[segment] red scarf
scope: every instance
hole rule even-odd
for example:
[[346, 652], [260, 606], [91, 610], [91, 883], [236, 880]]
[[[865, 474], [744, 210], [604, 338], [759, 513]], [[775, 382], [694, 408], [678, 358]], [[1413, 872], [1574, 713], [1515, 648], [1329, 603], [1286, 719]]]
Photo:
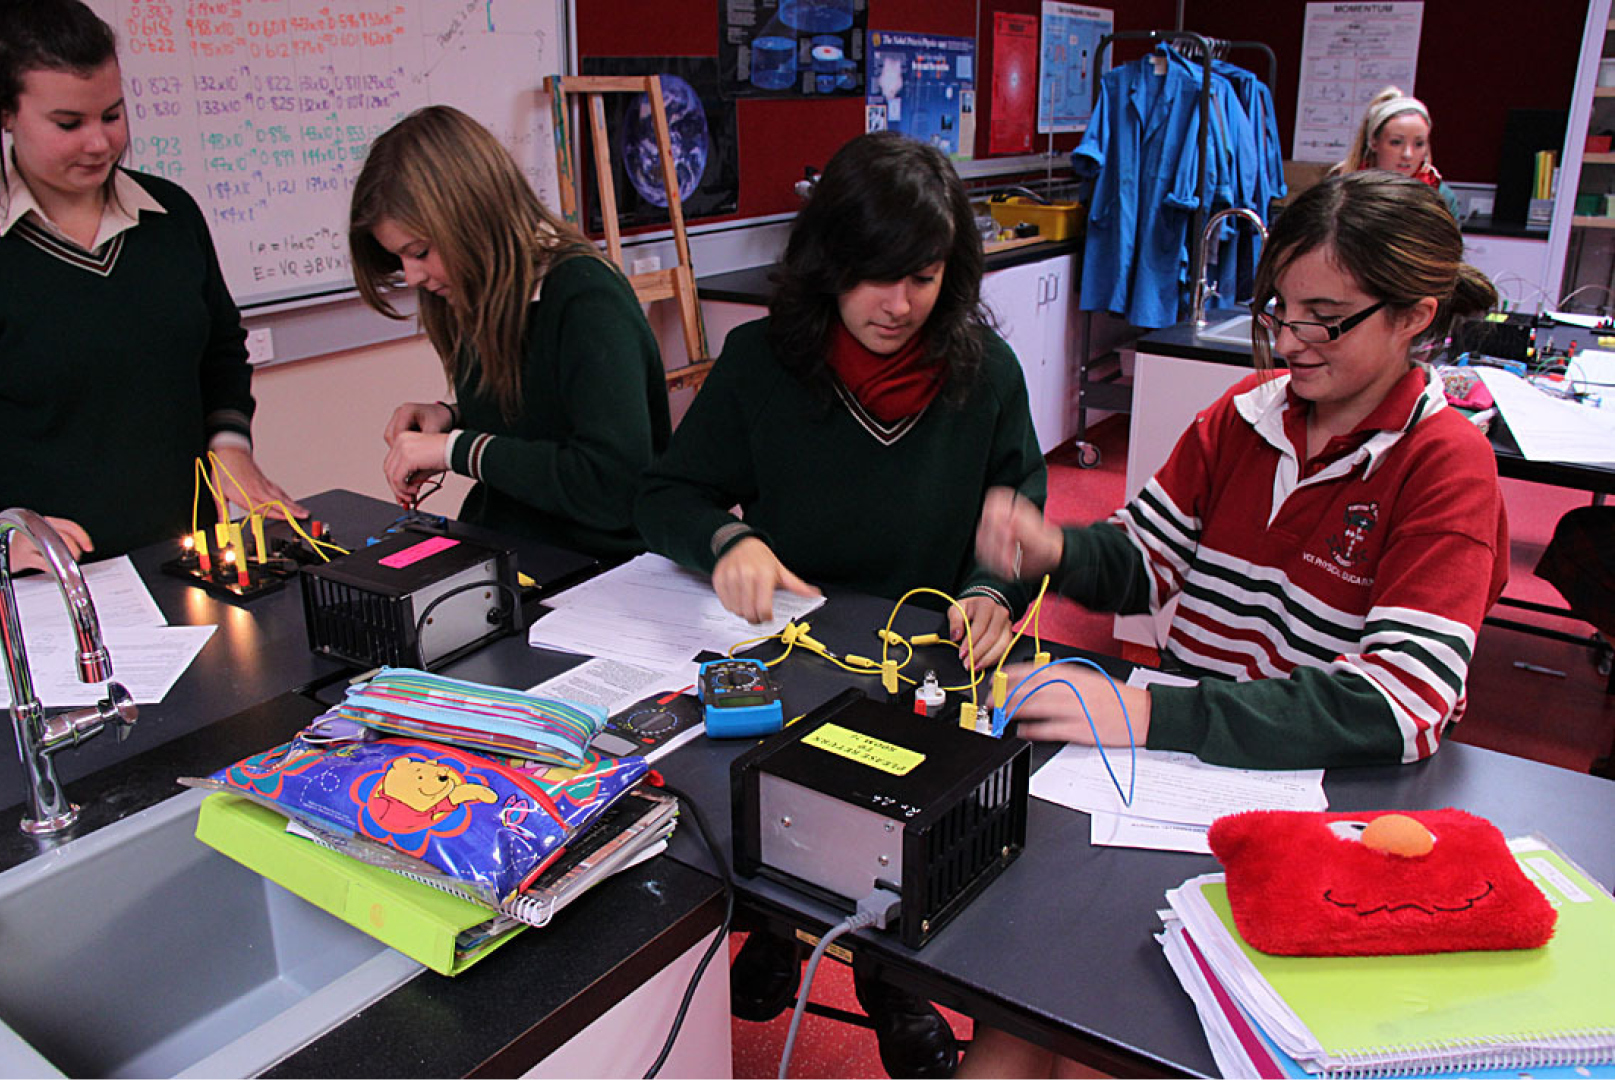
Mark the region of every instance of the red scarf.
[[837, 319], [830, 337], [827, 362], [836, 377], [856, 398], [865, 410], [882, 422], [888, 424], [920, 412], [932, 401], [943, 383], [944, 365], [932, 363], [926, 355], [925, 334], [920, 331], [895, 353], [877, 354], [868, 349]]

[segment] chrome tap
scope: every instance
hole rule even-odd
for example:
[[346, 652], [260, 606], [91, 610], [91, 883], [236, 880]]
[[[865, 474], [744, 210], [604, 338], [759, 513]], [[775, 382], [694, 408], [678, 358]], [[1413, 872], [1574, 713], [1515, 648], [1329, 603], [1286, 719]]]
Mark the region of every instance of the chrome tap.
[[47, 717], [33, 686], [9, 563], [12, 533], [23, 532], [41, 552], [62, 593], [78, 645], [79, 679], [86, 683], [102, 682], [112, 675], [111, 659], [102, 641], [93, 601], [78, 566], [54, 528], [36, 513], [16, 507], [0, 514], [0, 637], [11, 698], [10, 710], [19, 753], [29, 788], [29, 806], [20, 828], [31, 835], [47, 836], [70, 828], [80, 811], [66, 799], [54, 770], [54, 753], [65, 746], [76, 745], [100, 732], [109, 723], [115, 724], [120, 741], [136, 721], [137, 709], [126, 689], [115, 681], [108, 684], [106, 697], [96, 705]]
[[1196, 279], [1192, 301], [1193, 324], [1195, 331], [1203, 329], [1207, 324], [1205, 308], [1209, 300], [1218, 295], [1216, 284], [1208, 278], [1208, 260], [1217, 225], [1226, 217], [1236, 216], [1250, 222], [1258, 233], [1263, 244], [1268, 234], [1264, 221], [1254, 210], [1240, 207], [1230, 207], [1221, 210], [1210, 216], [1204, 227], [1197, 248], [1194, 268]]

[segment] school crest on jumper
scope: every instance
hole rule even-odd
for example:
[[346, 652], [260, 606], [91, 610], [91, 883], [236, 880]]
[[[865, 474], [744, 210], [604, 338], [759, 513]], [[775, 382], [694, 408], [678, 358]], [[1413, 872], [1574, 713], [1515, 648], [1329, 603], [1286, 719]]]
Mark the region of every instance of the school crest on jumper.
[[1372, 531], [1377, 527], [1379, 508], [1376, 502], [1350, 504], [1344, 510], [1344, 527], [1342, 533], [1328, 539], [1327, 546], [1334, 560], [1340, 566], [1347, 569], [1367, 560], [1365, 548]]

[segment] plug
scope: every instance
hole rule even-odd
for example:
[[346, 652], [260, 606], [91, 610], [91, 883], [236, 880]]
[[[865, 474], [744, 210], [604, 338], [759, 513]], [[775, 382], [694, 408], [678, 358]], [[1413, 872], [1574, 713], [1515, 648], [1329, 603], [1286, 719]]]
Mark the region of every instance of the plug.
[[882, 643], [893, 646], [899, 646], [905, 644], [905, 638], [897, 632], [883, 628], [878, 628], [876, 633]]
[[1008, 693], [1008, 675], [1003, 671], [997, 670], [992, 677], [991, 697], [994, 707], [999, 710], [1005, 706]]
[[856, 917], [862, 925], [880, 929], [887, 929], [889, 924], [899, 919], [902, 908], [902, 898], [898, 893], [884, 886], [875, 884], [872, 891], [856, 903]]
[[890, 659], [882, 661], [881, 672], [881, 681], [886, 692], [892, 695], [898, 693], [899, 685], [899, 665], [897, 660]]
[[941, 639], [938, 633], [928, 633], [913, 636], [909, 639], [910, 643], [915, 646], [923, 645], [921, 646], [940, 644]]
[[1036, 667], [1041, 667], [1050, 663], [1052, 659], [1050, 651], [1039, 651], [1034, 654], [1033, 662]]
[[959, 727], [971, 731], [976, 729], [977, 707], [970, 702], [962, 702], [959, 711]]
[[852, 667], [869, 670], [878, 668], [878, 662], [869, 658], [863, 657], [853, 654], [847, 654], [843, 659], [845, 663]]

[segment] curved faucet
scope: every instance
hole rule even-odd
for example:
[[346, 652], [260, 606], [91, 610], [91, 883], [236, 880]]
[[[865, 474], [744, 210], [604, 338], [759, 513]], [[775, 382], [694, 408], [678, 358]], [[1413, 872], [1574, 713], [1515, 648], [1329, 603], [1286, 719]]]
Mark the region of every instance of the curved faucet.
[[1265, 223], [1258, 213], [1251, 209], [1242, 207], [1230, 207], [1221, 210], [1210, 216], [1205, 225], [1197, 247], [1194, 268], [1196, 278], [1192, 301], [1194, 331], [1201, 330], [1208, 324], [1205, 308], [1209, 300], [1219, 294], [1215, 284], [1207, 278], [1208, 258], [1216, 227], [1224, 218], [1235, 216], [1250, 222], [1259, 235], [1263, 244], [1268, 235]]
[[10, 709], [19, 753], [29, 787], [29, 806], [20, 828], [31, 835], [48, 836], [73, 826], [79, 810], [67, 800], [55, 775], [54, 753], [65, 746], [76, 745], [101, 731], [109, 723], [115, 724], [120, 741], [136, 721], [137, 709], [126, 689], [114, 681], [107, 685], [107, 696], [95, 706], [69, 711], [47, 718], [33, 684], [8, 561], [13, 533], [20, 531], [38, 547], [60, 589], [77, 642], [78, 675], [83, 683], [106, 681], [112, 674], [111, 659], [102, 641], [93, 601], [77, 565], [55, 529], [35, 512], [15, 507], [0, 513], [0, 636], [11, 699]]

